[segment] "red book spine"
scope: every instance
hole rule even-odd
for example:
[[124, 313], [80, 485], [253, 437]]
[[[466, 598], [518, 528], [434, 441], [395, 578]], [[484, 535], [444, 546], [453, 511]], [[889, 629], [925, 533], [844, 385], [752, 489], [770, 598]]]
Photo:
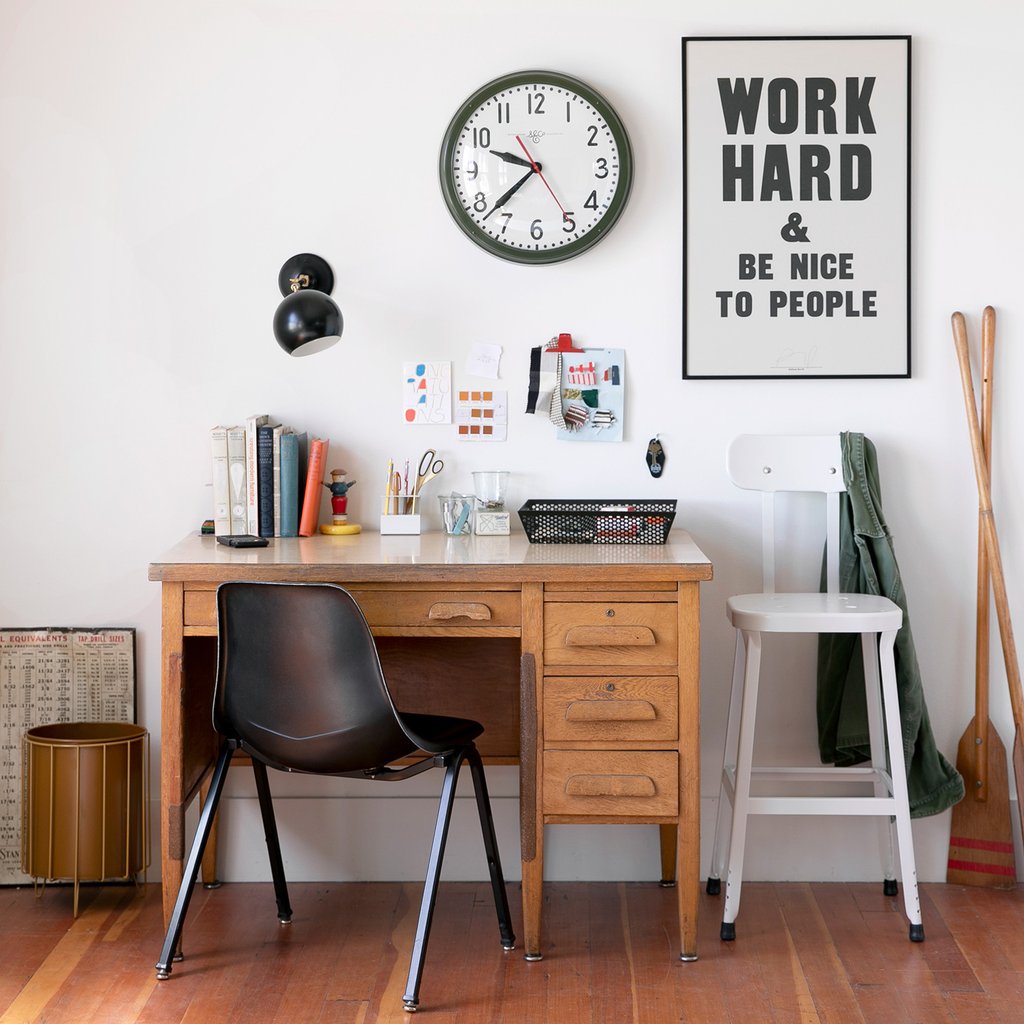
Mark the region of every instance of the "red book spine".
[[323, 490], [322, 486], [329, 443], [327, 439], [313, 438], [309, 443], [308, 466], [299, 532], [299, 536], [311, 536], [317, 532], [319, 521], [319, 513]]

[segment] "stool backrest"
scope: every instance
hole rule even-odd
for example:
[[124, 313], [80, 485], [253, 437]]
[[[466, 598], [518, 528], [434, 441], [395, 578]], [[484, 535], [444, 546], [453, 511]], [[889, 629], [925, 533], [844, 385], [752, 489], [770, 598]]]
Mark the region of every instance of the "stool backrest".
[[727, 467], [731, 480], [740, 488], [763, 492], [762, 511], [762, 550], [763, 590], [767, 593], [775, 592], [775, 495], [780, 492], [820, 492], [826, 494], [826, 579], [828, 593], [837, 593], [839, 589], [839, 494], [846, 490], [842, 467], [842, 451], [840, 435], [748, 435], [735, 437], [728, 450]]
[[271, 766], [298, 771], [337, 774], [377, 767], [417, 749], [402, 730], [381, 669], [375, 642], [360, 608], [348, 592], [338, 585], [228, 582], [218, 587], [218, 668], [214, 704], [214, 727], [220, 734], [239, 741], [243, 749]]

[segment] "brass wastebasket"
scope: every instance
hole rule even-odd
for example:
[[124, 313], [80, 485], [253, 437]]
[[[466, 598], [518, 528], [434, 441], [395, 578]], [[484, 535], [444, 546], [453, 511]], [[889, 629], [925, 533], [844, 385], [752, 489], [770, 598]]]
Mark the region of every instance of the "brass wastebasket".
[[44, 725], [26, 731], [23, 748], [22, 870], [36, 879], [74, 881], [73, 915], [78, 915], [79, 882], [133, 878], [149, 866], [148, 802], [148, 733], [142, 726], [117, 722], [76, 722]]

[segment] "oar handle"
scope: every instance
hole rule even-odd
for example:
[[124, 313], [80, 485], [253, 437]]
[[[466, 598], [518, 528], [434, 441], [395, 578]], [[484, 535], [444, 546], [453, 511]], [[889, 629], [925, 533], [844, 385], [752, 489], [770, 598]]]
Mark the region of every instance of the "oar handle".
[[970, 366], [965, 322], [962, 314], [956, 311], [952, 318], [953, 336], [959, 364], [979, 496], [980, 520], [985, 539], [995, 601], [997, 616], [1014, 720], [1018, 735], [1024, 733], [1024, 700], [1004, 577], [997, 533], [991, 507], [991, 494], [988, 468], [986, 464]]

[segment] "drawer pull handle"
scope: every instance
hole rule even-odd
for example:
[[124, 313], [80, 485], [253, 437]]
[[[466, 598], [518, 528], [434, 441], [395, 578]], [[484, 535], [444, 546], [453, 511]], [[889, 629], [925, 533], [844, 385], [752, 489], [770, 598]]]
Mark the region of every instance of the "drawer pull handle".
[[489, 606], [483, 603], [475, 602], [437, 602], [432, 605], [428, 612], [428, 619], [435, 620], [449, 620], [455, 618], [464, 617], [479, 621], [488, 621], [492, 618]]
[[567, 630], [565, 644], [570, 647], [624, 646], [656, 646], [656, 640], [653, 630], [646, 626], [631, 626], [601, 625], [599, 626], [573, 626]]
[[622, 722], [653, 721], [657, 717], [655, 707], [647, 700], [624, 700], [604, 699], [602, 700], [581, 700], [569, 702], [565, 714], [565, 720], [572, 722]]
[[568, 796], [587, 797], [654, 797], [656, 793], [655, 783], [650, 777], [642, 775], [573, 775], [565, 783], [565, 792]]

